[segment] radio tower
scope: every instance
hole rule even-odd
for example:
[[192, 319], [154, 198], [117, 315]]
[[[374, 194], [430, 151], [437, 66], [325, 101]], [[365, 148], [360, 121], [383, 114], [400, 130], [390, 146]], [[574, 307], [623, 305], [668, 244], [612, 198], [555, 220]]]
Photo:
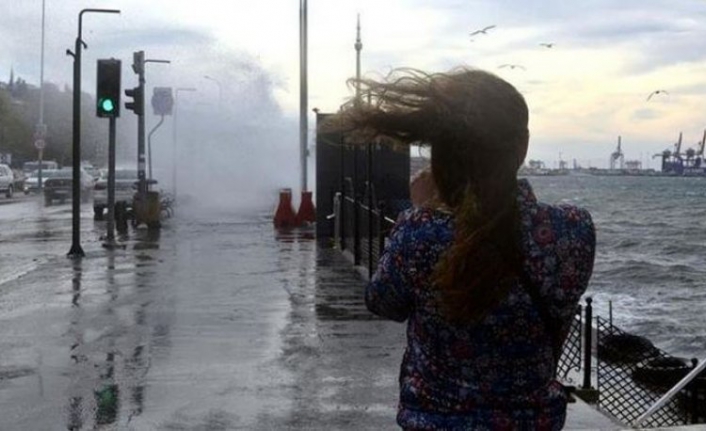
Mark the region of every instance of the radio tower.
[[363, 45], [361, 40], [360, 13], [357, 16], [357, 33], [355, 45], [356, 55], [356, 96], [355, 101], [356, 105], [360, 103], [360, 91], [361, 57], [361, 52]]

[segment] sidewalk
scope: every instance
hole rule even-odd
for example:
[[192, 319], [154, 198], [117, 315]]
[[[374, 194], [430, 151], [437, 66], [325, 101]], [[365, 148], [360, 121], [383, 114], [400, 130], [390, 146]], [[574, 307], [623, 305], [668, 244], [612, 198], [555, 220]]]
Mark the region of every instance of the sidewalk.
[[[267, 215], [258, 218], [182, 219], [163, 228], [159, 236], [135, 235], [126, 242], [126, 250], [103, 251], [97, 238], [88, 234], [83, 247], [88, 256], [77, 264], [60, 255], [17, 280], [0, 284], [0, 421], [0, 430], [78, 430], [83, 429], [164, 430], [396, 430], [397, 377], [405, 340], [404, 325], [375, 318], [363, 305], [364, 280], [338, 251], [317, 248], [311, 231], [277, 236]], [[619, 428], [581, 401], [570, 406], [566, 429], [582, 430]]]

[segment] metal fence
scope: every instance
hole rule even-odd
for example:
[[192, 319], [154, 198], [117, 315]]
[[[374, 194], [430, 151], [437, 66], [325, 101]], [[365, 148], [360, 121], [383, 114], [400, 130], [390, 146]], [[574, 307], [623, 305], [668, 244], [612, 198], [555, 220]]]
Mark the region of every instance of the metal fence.
[[391, 228], [394, 224], [394, 220], [385, 215], [384, 205], [380, 203], [377, 207], [370, 206], [370, 202], [363, 203], [360, 199], [339, 194], [335, 198], [339, 201], [333, 206], [341, 210], [335, 215], [337, 219], [335, 237], [341, 249], [351, 252], [355, 265], [361, 265], [367, 268], [368, 276], [371, 278], [384, 248], [386, 239]]

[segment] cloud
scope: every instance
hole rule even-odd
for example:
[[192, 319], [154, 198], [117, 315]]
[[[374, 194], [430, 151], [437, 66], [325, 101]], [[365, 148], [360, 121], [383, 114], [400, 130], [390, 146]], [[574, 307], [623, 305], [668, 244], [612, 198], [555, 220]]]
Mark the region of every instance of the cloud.
[[138, 47], [142, 49], [170, 47], [174, 46], [183, 49], [189, 49], [194, 47], [210, 45], [217, 42], [213, 35], [207, 32], [199, 30], [181, 27], [175, 27], [161, 28], [139, 28], [129, 31], [114, 31], [107, 34], [103, 35], [97, 39], [106, 49], [119, 50], [125, 49], [125, 47]]
[[637, 120], [648, 120], [655, 119], [660, 117], [660, 113], [655, 110], [647, 108], [639, 109], [635, 110], [632, 116], [632, 119]]

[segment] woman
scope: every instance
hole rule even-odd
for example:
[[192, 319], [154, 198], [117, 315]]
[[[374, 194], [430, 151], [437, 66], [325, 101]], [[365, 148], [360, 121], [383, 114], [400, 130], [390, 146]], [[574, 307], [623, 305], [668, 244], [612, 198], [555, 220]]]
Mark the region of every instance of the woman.
[[528, 181], [516, 179], [528, 149], [528, 110], [523, 98], [513, 86], [496, 76], [479, 70], [459, 69], [446, 74], [428, 74], [413, 70], [397, 70], [385, 81], [361, 80], [373, 104], [358, 104], [338, 115], [338, 126], [354, 136], [385, 138], [404, 144], [425, 144], [431, 148], [431, 174], [421, 175], [411, 187], [416, 206], [402, 213], [394, 226], [377, 270], [366, 290], [366, 304], [373, 313], [400, 322], [407, 321], [407, 345], [400, 371], [400, 396], [397, 422], [406, 430], [520, 429], [525, 430], [562, 429], [566, 413], [566, 396], [560, 384], [554, 380], [558, 355], [592, 271], [596, 235], [589, 213], [573, 206], [551, 206], [537, 202]]

